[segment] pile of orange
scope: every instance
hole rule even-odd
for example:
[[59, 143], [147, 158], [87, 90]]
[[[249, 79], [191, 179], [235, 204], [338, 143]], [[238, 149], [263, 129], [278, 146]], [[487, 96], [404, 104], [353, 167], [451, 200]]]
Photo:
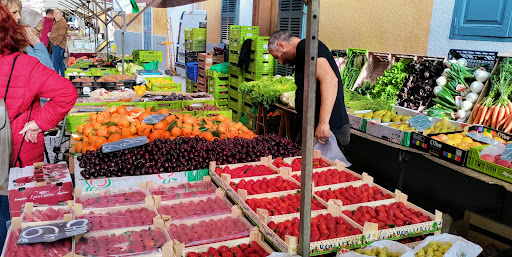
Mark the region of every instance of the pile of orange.
[[85, 123], [78, 126], [77, 132], [81, 134], [80, 142], [76, 146], [74, 151], [84, 153], [89, 150], [95, 150], [100, 148], [103, 144], [117, 141], [126, 138], [138, 137], [143, 135], [147, 136], [150, 141], [160, 138], [168, 138], [173, 139], [179, 137], [190, 137], [199, 136], [209, 140], [214, 140], [215, 138], [224, 139], [236, 137], [251, 139], [255, 137], [255, 134], [240, 122], [233, 122], [222, 114], [215, 117], [203, 117], [197, 118], [189, 114], [171, 114], [157, 124], [151, 125], [142, 122], [145, 118], [153, 114], [169, 114], [168, 109], [162, 109], [155, 113], [152, 109], [135, 108], [129, 111], [123, 106], [118, 107], [114, 106], [102, 112], [90, 114], [90, 120]]

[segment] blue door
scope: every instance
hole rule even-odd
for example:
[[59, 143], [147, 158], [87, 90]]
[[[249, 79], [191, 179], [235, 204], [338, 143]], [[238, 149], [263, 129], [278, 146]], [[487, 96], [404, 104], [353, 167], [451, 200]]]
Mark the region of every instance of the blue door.
[[456, 38], [456, 36], [470, 36], [493, 37], [510, 37], [511, 33], [510, 29], [512, 12], [512, 1], [506, 0], [456, 0], [453, 17], [451, 33], [451, 38]]
[[144, 50], [152, 50], [152, 9], [150, 6], [143, 14], [143, 22], [144, 46]]

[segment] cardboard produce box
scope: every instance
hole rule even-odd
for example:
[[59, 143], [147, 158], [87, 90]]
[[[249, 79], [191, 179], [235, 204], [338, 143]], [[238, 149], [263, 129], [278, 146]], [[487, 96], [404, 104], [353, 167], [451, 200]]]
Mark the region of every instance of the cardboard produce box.
[[29, 166], [22, 168], [11, 168], [9, 172], [9, 203], [12, 217], [19, 217], [21, 209], [25, 202], [32, 202], [36, 205], [40, 205], [44, 204], [51, 205], [57, 205], [72, 199], [72, 183], [67, 164], [64, 162], [57, 164], [51, 164], [35, 163], [34, 166]]

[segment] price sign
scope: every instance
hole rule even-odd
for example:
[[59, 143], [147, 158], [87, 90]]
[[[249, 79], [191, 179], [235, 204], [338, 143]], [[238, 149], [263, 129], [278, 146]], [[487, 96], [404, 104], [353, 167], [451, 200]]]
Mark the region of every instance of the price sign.
[[21, 245], [24, 244], [40, 243], [49, 242], [54, 242], [63, 239], [68, 238], [87, 233], [88, 231], [88, 219], [78, 219], [80, 220], [75, 220], [44, 225], [39, 226], [27, 227], [22, 230], [17, 243]]
[[512, 161], [512, 144], [508, 144], [505, 149], [505, 150], [502, 155], [501, 158], [503, 160], [505, 160]]
[[478, 133], [467, 133], [466, 136], [470, 137], [475, 140], [486, 144], [493, 145], [500, 144], [502, 143], [498, 141], [485, 136]]
[[143, 118], [143, 123], [144, 122], [149, 125], [153, 125], [161, 121], [166, 117], [169, 115], [167, 114], [154, 114], [149, 116], [144, 119]]
[[101, 112], [106, 110], [106, 108], [96, 107], [98, 108], [82, 108], [77, 111], [79, 112]]
[[105, 154], [106, 153], [127, 149], [139, 146], [146, 144], [150, 141], [148, 139], [145, 135], [140, 137], [123, 139], [115, 142], [109, 143], [102, 145], [102, 150]]
[[431, 128], [434, 124], [428, 117], [422, 114], [419, 114], [409, 119], [408, 121], [411, 127], [413, 127], [417, 130], [425, 130]]

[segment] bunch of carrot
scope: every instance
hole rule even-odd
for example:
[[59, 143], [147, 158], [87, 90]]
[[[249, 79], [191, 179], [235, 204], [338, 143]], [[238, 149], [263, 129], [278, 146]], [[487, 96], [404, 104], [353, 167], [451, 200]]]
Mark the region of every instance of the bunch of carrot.
[[[512, 103], [508, 98], [512, 90], [512, 58], [505, 58], [499, 66], [499, 73], [491, 78], [492, 86], [488, 96], [479, 104], [476, 105], [472, 115], [474, 125], [475, 124], [479, 124], [509, 133], [512, 129]], [[499, 92], [499, 99], [494, 100], [498, 94]]]

